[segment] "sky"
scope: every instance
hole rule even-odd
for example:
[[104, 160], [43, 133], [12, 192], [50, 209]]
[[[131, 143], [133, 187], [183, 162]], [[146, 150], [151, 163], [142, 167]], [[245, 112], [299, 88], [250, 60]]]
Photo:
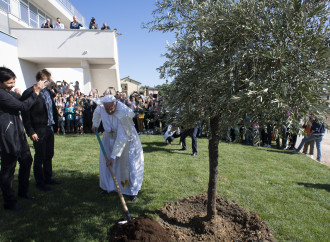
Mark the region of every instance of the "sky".
[[152, 87], [165, 83], [165, 79], [160, 79], [159, 74], [156, 69], [162, 65], [166, 59], [160, 55], [166, 53], [166, 46], [167, 40], [170, 44], [174, 42], [174, 33], [148, 32], [150, 31], [142, 28], [142, 23], [147, 22], [153, 19], [151, 12], [155, 9], [155, 4], [156, 0], [95, 0], [93, 1], [69, 0], [75, 7], [85, 18], [87, 28], [92, 17], [94, 17], [100, 28], [105, 21], [111, 29], [117, 28], [118, 32], [123, 34], [118, 39], [119, 66], [120, 70], [120, 78], [129, 77], [134, 80], [140, 82], [142, 87], [146, 85]]

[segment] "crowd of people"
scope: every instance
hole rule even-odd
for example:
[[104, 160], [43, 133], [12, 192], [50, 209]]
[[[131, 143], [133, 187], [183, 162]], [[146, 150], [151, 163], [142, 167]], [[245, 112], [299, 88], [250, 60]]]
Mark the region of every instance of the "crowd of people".
[[[17, 202], [17, 198], [13, 189], [14, 174], [17, 161], [20, 165], [18, 179], [18, 197], [33, 200], [34, 196], [29, 193], [29, 182], [30, 170], [33, 161], [33, 171], [37, 189], [46, 192], [52, 191], [51, 185], [58, 185], [62, 182], [53, 179], [52, 164], [52, 159], [54, 155], [54, 132], [61, 133], [69, 133], [100, 132], [104, 133], [102, 143], [106, 146], [108, 157], [100, 152], [100, 186], [105, 194], [115, 190], [115, 185], [110, 178], [109, 169], [113, 168], [120, 181], [120, 190], [134, 202], [142, 185], [144, 161], [142, 147], [138, 134], [147, 133], [153, 134], [162, 133], [166, 127], [164, 120], [166, 120], [161, 98], [157, 95], [150, 95], [146, 97], [136, 93], [129, 96], [110, 87], [101, 94], [97, 89], [92, 89], [88, 95], [81, 93], [78, 80], [75, 84], [63, 81], [55, 83], [51, 81], [51, 73], [46, 69], [38, 71], [36, 75], [36, 84], [24, 91], [22, 95], [14, 91], [16, 75], [9, 69], [4, 67], [0, 67], [0, 150], [1, 162], [0, 181], [5, 209], [14, 210], [22, 209]], [[298, 129], [289, 131], [287, 127], [276, 123], [264, 125], [251, 121], [251, 117], [247, 115], [241, 125], [237, 125], [228, 129], [226, 141], [241, 142], [252, 145], [262, 145], [269, 148], [274, 138], [278, 148], [286, 149], [288, 137], [290, 139], [292, 151], [299, 152], [304, 146], [304, 154], [310, 146], [310, 154], [312, 154], [315, 142], [317, 150], [317, 160], [321, 162], [321, 143], [325, 130], [325, 125], [312, 115], [305, 125], [306, 136], [296, 150], [295, 146]], [[197, 155], [197, 136], [209, 135], [207, 122], [201, 121], [198, 127], [182, 130], [182, 127], [173, 127], [169, 125], [164, 135], [165, 142], [171, 143], [175, 137], [180, 137], [181, 150], [186, 150], [186, 137], [190, 136], [192, 140], [192, 157]], [[32, 140], [35, 151], [34, 160], [31, 154], [26, 135]], [[282, 141], [282, 146], [280, 146], [280, 137]]]
[[[110, 87], [103, 93], [101, 95], [97, 89], [93, 89], [87, 94], [81, 93], [78, 80], [74, 85], [63, 80], [53, 84], [52, 89], [55, 95], [55, 103], [58, 114], [58, 128], [56, 132], [57, 134], [78, 133], [80, 134], [92, 132], [92, 118], [96, 105], [95, 100], [107, 94], [113, 94], [122, 103], [129, 107], [134, 113], [133, 121], [137, 131], [140, 134], [160, 134], [165, 125], [163, 118], [165, 114], [162, 104], [162, 101], [158, 95], [154, 95], [144, 96], [136, 92], [128, 96], [123, 92], [116, 91], [115, 89]], [[102, 124], [99, 131], [102, 132]]]
[[[61, 20], [58, 16], [54, 25], [50, 23], [52, 22], [50, 20], [48, 17], [46, 20], [41, 26], [41, 28], [58, 29], [65, 29], [65, 27], [63, 23], [61, 23]], [[73, 16], [73, 20], [74, 21], [70, 22], [70, 29], [79, 29], [84, 28], [83, 24], [82, 24], [78, 21], [76, 16]], [[96, 20], [93, 16], [89, 24], [89, 29], [99, 30], [99, 25], [96, 22]], [[106, 25], [108, 24], [104, 22], [101, 28], [100, 29], [103, 30], [111, 30], [110, 26]], [[115, 31], [116, 37], [123, 35], [121, 33], [117, 32], [117, 29], [115, 28], [113, 29], [114, 33]]]
[[[24, 91], [22, 95], [13, 91], [16, 81], [16, 75], [8, 68], [0, 67], [0, 155], [1, 159], [0, 184], [4, 201], [4, 208], [10, 210], [19, 210], [23, 208], [17, 203], [17, 198], [13, 188], [14, 174], [17, 161], [19, 162], [19, 175], [18, 196], [25, 199], [34, 200], [35, 198], [29, 191], [29, 181], [31, 165], [33, 161], [33, 172], [37, 188], [43, 192], [52, 192], [52, 185], [61, 185], [60, 181], [53, 179], [52, 161], [54, 154], [54, 130], [65, 115], [68, 130], [72, 132], [72, 124], [74, 123], [78, 133], [83, 131], [83, 122], [71, 122], [82, 116], [83, 112], [82, 106], [85, 101], [96, 107], [92, 116], [91, 132], [98, 132], [99, 127], [103, 121], [103, 144], [109, 152], [110, 157], [100, 155], [100, 186], [104, 193], [114, 192], [114, 180], [109, 179], [111, 169], [121, 181], [117, 190], [128, 196], [130, 200], [135, 201], [142, 184], [144, 167], [144, 160], [142, 146], [133, 122], [135, 112], [128, 105], [127, 101], [121, 93], [117, 92], [115, 96], [111, 95], [112, 88], [107, 89], [100, 99], [97, 90], [93, 89], [88, 97], [80, 93], [78, 81], [72, 90], [65, 81], [58, 85], [51, 81], [51, 73], [46, 69], [39, 70], [36, 75], [36, 84]], [[26, 135], [32, 140], [35, 153], [33, 160], [31, 154]], [[65, 112], [61, 113], [61, 107], [65, 107]], [[73, 107], [75, 101], [76, 109]], [[122, 98], [122, 102], [117, 101]]]

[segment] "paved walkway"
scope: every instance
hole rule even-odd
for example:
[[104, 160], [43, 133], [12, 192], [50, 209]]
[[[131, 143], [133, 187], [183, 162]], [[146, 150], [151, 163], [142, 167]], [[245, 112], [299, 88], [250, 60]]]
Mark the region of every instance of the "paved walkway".
[[[325, 134], [321, 143], [321, 153], [322, 151], [321, 159], [321, 163], [326, 165], [330, 167], [330, 131], [327, 130]], [[304, 136], [298, 136], [296, 144], [296, 147], [298, 147], [303, 137]], [[316, 160], [317, 151], [315, 145], [314, 150], [314, 159]]]

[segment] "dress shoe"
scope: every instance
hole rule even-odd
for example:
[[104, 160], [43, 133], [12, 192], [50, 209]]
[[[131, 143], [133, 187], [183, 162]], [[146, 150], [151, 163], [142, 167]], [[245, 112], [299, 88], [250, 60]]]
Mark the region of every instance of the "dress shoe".
[[108, 195], [110, 193], [108, 191], [104, 190], [103, 190], [99, 193], [102, 195]]
[[8, 210], [17, 211], [21, 210], [24, 208], [17, 203], [13, 203], [15, 204], [4, 204], [4, 209]]
[[43, 184], [37, 184], [36, 187], [40, 190], [46, 192], [52, 192], [53, 190], [49, 187]]
[[194, 152], [194, 153], [190, 155], [194, 157], [197, 155], [197, 152]]
[[45, 180], [45, 184], [52, 185], [58, 185], [63, 184], [61, 182], [51, 179], [46, 181]]
[[130, 201], [136, 201], [137, 199], [137, 195], [130, 195], [129, 198]]
[[34, 200], [35, 198], [31, 193], [27, 192], [25, 193], [19, 193], [18, 196], [22, 198], [24, 198], [30, 200]]

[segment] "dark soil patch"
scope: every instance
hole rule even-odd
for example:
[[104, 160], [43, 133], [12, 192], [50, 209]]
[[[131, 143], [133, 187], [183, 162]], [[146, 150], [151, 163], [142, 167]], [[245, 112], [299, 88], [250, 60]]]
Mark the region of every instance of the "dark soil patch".
[[142, 215], [137, 218], [132, 219], [130, 222], [121, 225], [117, 223], [112, 227], [110, 229], [108, 233], [109, 241], [124, 242], [131, 241], [160, 242], [162, 241], [167, 242], [171, 242], [170, 238], [164, 228], [156, 221], [151, 217], [146, 215]]
[[219, 196], [217, 198], [217, 208], [218, 214], [211, 220], [206, 220], [207, 194], [202, 194], [189, 197], [176, 202], [166, 204], [158, 213], [159, 217], [158, 222], [148, 216], [143, 215], [123, 225], [117, 224], [110, 229], [108, 233], [110, 241], [166, 241], [275, 241], [272, 232], [261, 218], [254, 212], [248, 213], [234, 202], [229, 202]]
[[166, 204], [159, 212], [159, 222], [166, 230], [171, 237], [171, 241], [275, 241], [271, 231], [260, 217], [254, 212], [249, 213], [245, 211], [233, 202], [232, 204], [219, 196], [217, 198], [217, 205], [218, 215], [210, 221], [205, 219], [206, 214], [207, 198], [207, 194], [200, 194], [200, 195], [188, 197], [177, 202]]

